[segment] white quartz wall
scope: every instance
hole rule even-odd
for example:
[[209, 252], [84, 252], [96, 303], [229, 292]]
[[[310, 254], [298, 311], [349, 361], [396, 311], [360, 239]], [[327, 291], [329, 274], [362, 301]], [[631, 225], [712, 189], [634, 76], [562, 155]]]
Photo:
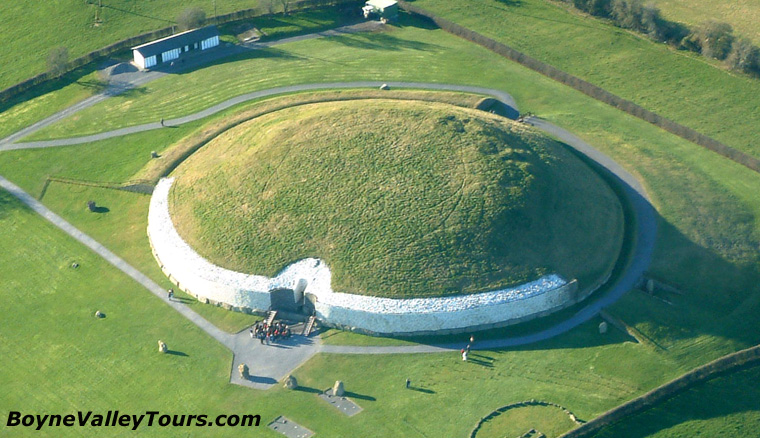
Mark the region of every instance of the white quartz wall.
[[297, 289], [299, 282], [306, 283], [305, 292], [316, 300], [315, 307], [319, 318], [329, 323], [377, 333], [410, 333], [424, 331], [451, 330], [505, 323], [512, 320], [523, 319], [562, 307], [574, 301], [576, 282], [567, 282], [557, 275], [547, 275], [535, 281], [511, 288], [477, 294], [438, 298], [394, 299], [373, 297], [334, 292], [331, 287], [330, 269], [318, 259], [310, 258], [293, 263], [273, 278], [230, 271], [210, 263], [194, 251], [179, 235], [174, 226], [169, 213], [168, 198], [173, 179], [165, 178], [160, 181], [154, 190], [149, 210], [148, 233], [154, 253], [162, 268], [178, 286], [196, 296], [235, 307], [256, 310], [268, 310], [271, 305], [270, 291], [279, 288]]

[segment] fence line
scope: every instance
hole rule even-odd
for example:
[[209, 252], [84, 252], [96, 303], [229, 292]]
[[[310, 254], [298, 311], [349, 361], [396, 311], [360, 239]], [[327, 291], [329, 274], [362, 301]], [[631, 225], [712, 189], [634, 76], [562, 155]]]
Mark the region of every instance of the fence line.
[[622, 98], [586, 81], [529, 56], [506, 45], [436, 15], [426, 10], [411, 4], [403, 0], [398, 0], [399, 5], [406, 11], [428, 18], [445, 31], [482, 46], [502, 56], [552, 79], [569, 86], [593, 98], [661, 128], [673, 134], [721, 155], [754, 171], [760, 173], [760, 160], [724, 144], [714, 139], [648, 110], [628, 100]]

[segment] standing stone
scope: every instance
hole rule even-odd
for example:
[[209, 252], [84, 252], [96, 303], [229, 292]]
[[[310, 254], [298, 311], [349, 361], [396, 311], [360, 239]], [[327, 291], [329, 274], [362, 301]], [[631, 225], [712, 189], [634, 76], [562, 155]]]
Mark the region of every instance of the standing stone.
[[158, 158], [158, 153], [155, 151], [151, 151], [151, 158]]
[[297, 380], [294, 376], [290, 375], [288, 375], [284, 383], [284, 387], [288, 389], [294, 389], [298, 388], [298, 385]]
[[97, 204], [93, 201], [88, 201], [87, 204], [88, 210], [91, 212], [95, 212], [97, 208], [96, 205]]
[[604, 321], [599, 324], [599, 332], [600, 334], [604, 334], [607, 333], [608, 329], [608, 325], [607, 322]]
[[343, 396], [345, 392], [343, 382], [339, 380], [335, 382], [333, 389], [333, 395], [336, 396]]
[[103, 318], [103, 313], [101, 311], [97, 310], [95, 313], [95, 317], [98, 318]]
[[646, 289], [649, 294], [653, 294], [655, 289], [655, 284], [653, 279], [648, 279], [646, 283]]
[[249, 369], [247, 365], [241, 363], [238, 368], [240, 375], [240, 377], [244, 379], [248, 379], [250, 375], [249, 373]]
[[168, 350], [167, 346], [163, 341], [159, 340], [158, 343], [158, 348], [160, 353], [166, 353]]

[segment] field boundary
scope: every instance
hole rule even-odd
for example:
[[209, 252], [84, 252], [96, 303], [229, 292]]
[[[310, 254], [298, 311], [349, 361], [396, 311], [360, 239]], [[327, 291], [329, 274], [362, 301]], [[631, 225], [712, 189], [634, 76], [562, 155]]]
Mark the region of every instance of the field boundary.
[[[169, 36], [176, 32], [176, 24], [130, 37], [92, 51], [74, 59], [66, 64], [61, 73], [56, 74], [49, 71], [44, 72], [10, 86], [0, 91], [0, 103], [8, 101], [37, 86], [60, 77], [97, 60], [148, 42], [157, 39]], [[276, 13], [263, 13], [260, 9], [250, 8], [229, 13], [206, 19], [202, 25], [223, 24], [246, 19], [265, 16], [274, 16]], [[341, 4], [356, 3], [356, 0], [297, 0], [288, 5], [288, 13], [307, 11]]]
[[760, 344], [750, 348], [729, 354], [690, 371], [677, 378], [654, 389], [643, 395], [610, 410], [581, 426], [560, 436], [559, 438], [576, 438], [589, 437], [603, 429], [632, 415], [640, 413], [668, 400], [682, 392], [698, 384], [706, 382], [716, 377], [734, 372], [746, 367], [760, 366]]
[[756, 172], [760, 173], [760, 160], [685, 126], [668, 119], [607, 91], [580, 78], [567, 73], [504, 44], [436, 15], [424, 9], [401, 0], [397, 3], [405, 10], [431, 20], [442, 29], [454, 35], [479, 45], [501, 56], [518, 63], [549, 78], [568, 86], [586, 95], [663, 129], [673, 134], [727, 158]]

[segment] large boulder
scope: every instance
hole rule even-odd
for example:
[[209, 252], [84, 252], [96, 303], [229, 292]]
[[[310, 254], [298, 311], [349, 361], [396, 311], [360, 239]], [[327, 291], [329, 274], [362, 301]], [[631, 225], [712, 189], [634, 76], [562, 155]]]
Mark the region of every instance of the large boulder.
[[343, 382], [338, 380], [339, 381], [336, 381], [333, 387], [333, 395], [336, 396], [343, 396], [345, 392], [344, 386]]
[[238, 368], [240, 375], [240, 377], [244, 379], [248, 379], [250, 375], [249, 373], [249, 369], [247, 365], [241, 363]]
[[168, 347], [167, 346], [163, 341], [159, 340], [158, 343], [158, 349], [160, 353], [165, 353], [168, 351]]
[[298, 384], [297, 379], [293, 376], [292, 375], [288, 375], [285, 380], [284, 383], [284, 387], [288, 389], [294, 389], [298, 388]]

